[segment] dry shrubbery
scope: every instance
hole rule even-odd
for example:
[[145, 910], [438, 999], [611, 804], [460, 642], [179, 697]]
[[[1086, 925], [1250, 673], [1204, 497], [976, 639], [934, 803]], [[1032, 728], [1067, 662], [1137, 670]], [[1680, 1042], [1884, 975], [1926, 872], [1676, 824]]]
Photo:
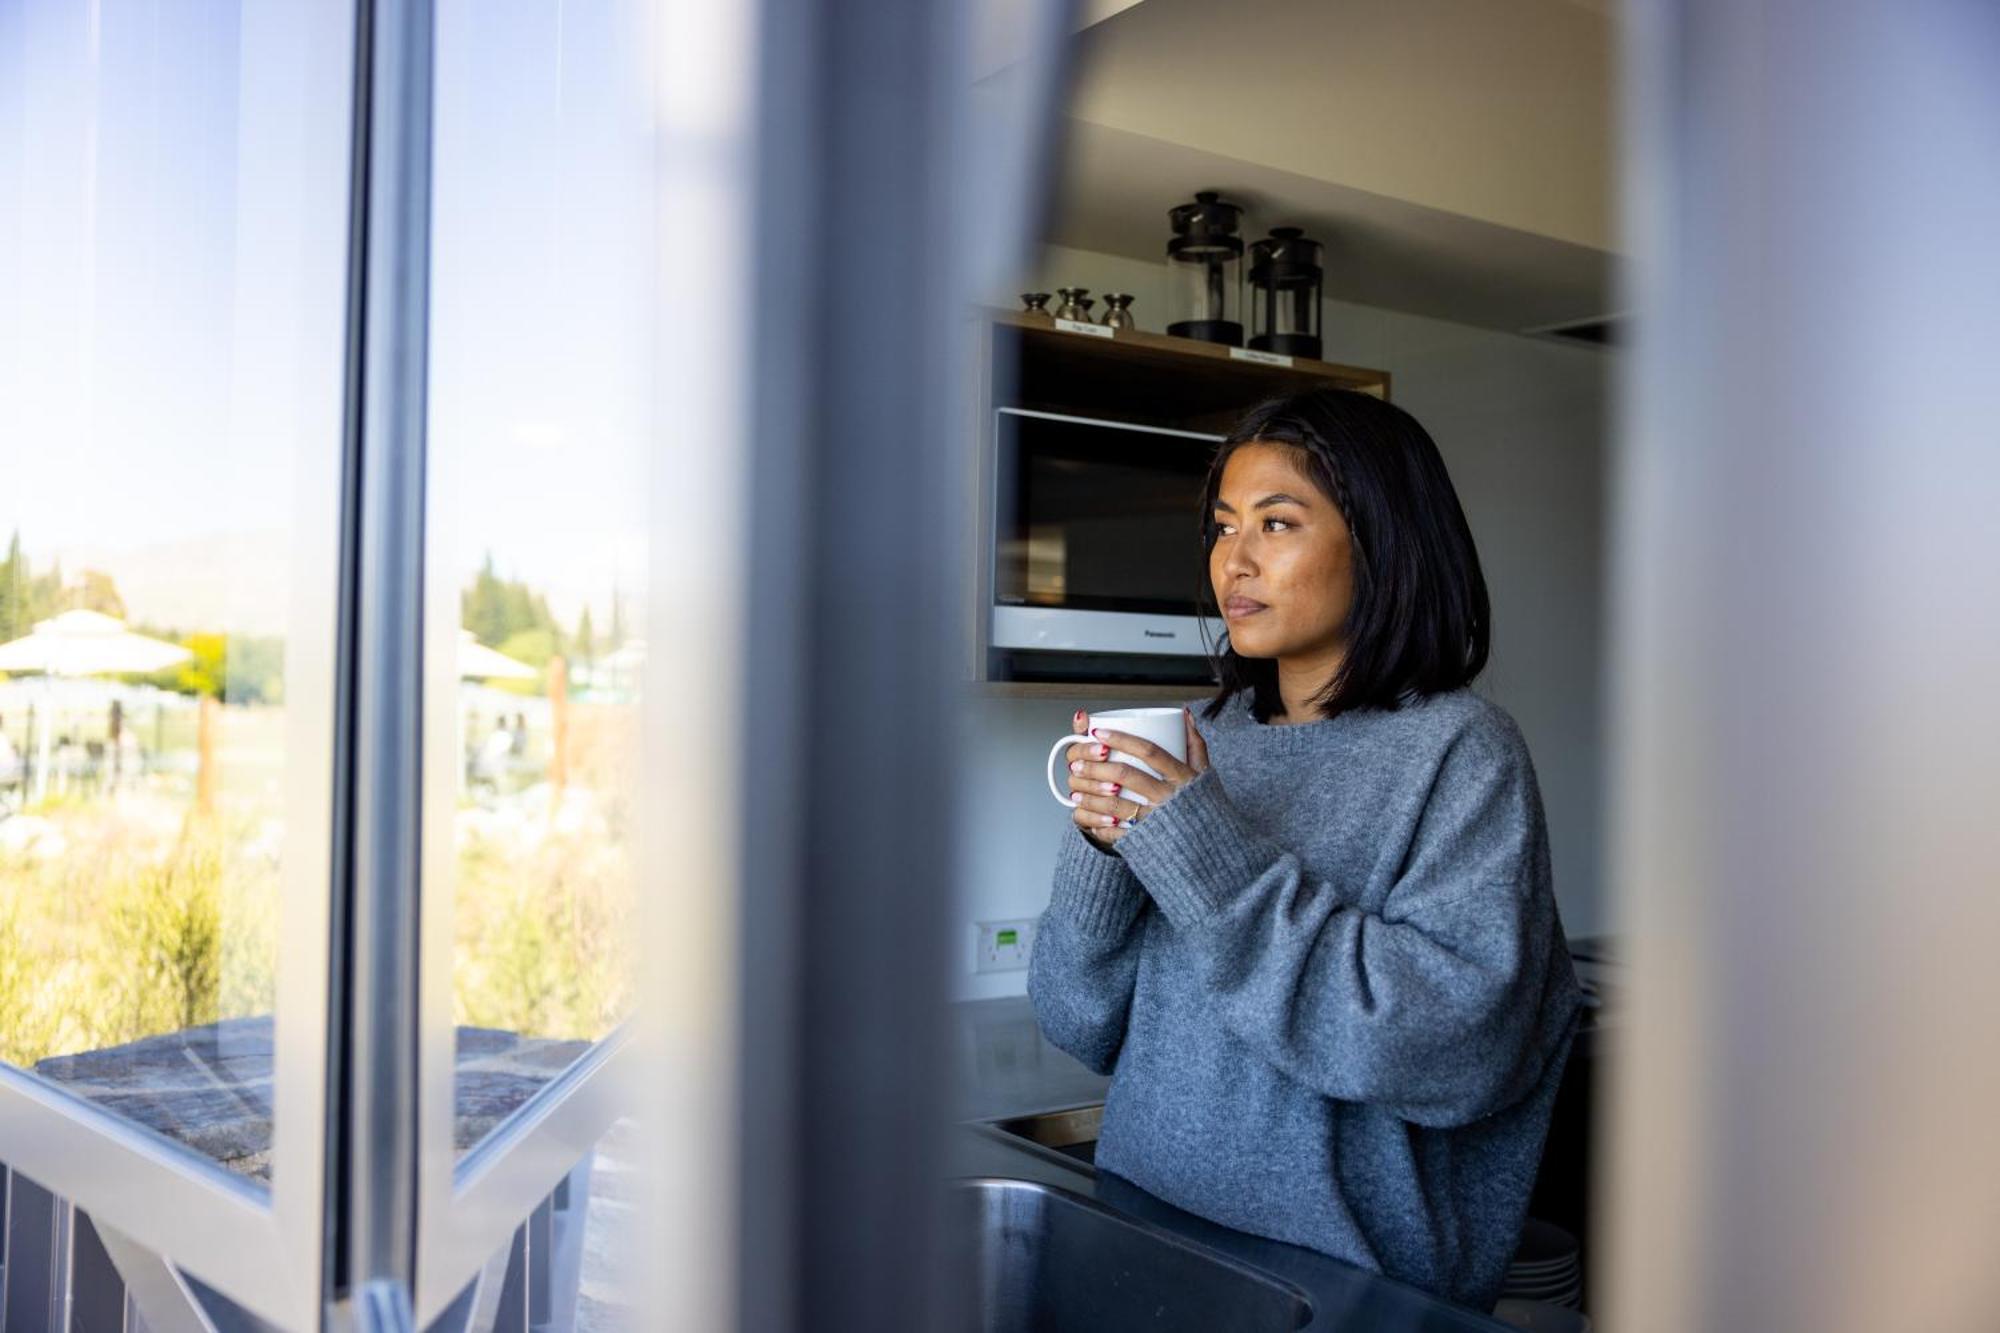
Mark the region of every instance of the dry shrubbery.
[[573, 711], [571, 735], [571, 788], [555, 809], [547, 787], [530, 788], [501, 809], [468, 808], [460, 813], [454, 988], [456, 1021], [541, 1036], [592, 1039], [605, 1035], [630, 1009], [635, 866], [631, 844], [630, 807], [636, 780], [636, 720], [628, 709], [582, 706]]
[[602, 1036], [625, 1014], [629, 990], [629, 862], [623, 851], [587, 833], [552, 833], [537, 846], [517, 854], [508, 839], [469, 838], [460, 859], [454, 989], [457, 1021], [542, 1036], [592, 1039]]
[[[185, 801], [142, 792], [111, 799], [52, 802], [25, 816], [35, 831], [0, 847], [0, 1059], [26, 1068], [45, 1056], [97, 1049], [217, 1020], [271, 1012], [276, 990], [280, 888], [277, 827], [270, 815], [191, 819]], [[460, 809], [453, 981], [455, 1020], [540, 1036], [596, 1039], [629, 1012], [634, 865], [629, 841], [635, 727], [628, 710], [582, 706], [572, 723], [571, 786], [559, 804], [542, 785], [492, 804]]]
[[276, 864], [249, 848], [245, 830], [192, 820], [174, 832], [161, 811], [141, 803], [75, 804], [39, 812], [42, 828], [36, 841], [20, 851], [0, 855], [0, 882], [7, 892], [0, 904], [0, 1058], [24, 1067], [48, 1055], [96, 1049], [207, 1022], [269, 1010], [274, 989]]

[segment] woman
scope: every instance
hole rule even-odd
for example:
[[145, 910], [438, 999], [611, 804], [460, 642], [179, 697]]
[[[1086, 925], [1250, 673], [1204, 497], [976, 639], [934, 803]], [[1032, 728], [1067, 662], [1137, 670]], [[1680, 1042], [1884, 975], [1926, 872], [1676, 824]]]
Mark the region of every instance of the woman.
[[[1187, 1210], [1245, 1231], [1314, 1248], [1482, 1310], [1493, 1306], [1519, 1233], [1580, 1002], [1552, 894], [1545, 824], [1529, 754], [1511, 718], [1467, 688], [1488, 656], [1488, 598], [1471, 534], [1434, 442], [1406, 412], [1358, 393], [1314, 392], [1257, 409], [1219, 450], [1205, 487], [1202, 516], [1212, 596], [1228, 627], [1216, 697], [1188, 721], [1188, 762], [1122, 733], [1096, 733], [1070, 749], [1073, 814], [1032, 958], [1029, 993], [1048, 1039], [1111, 1079], [1097, 1164]], [[1142, 758], [1164, 776], [1107, 760], [1111, 748]]]

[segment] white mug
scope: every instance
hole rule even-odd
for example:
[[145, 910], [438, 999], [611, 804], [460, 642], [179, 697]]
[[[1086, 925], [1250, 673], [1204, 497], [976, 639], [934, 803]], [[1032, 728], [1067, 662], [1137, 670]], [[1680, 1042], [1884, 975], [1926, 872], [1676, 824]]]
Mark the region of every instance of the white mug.
[[[1045, 762], [1045, 771], [1051, 792], [1066, 807], [1072, 806], [1071, 793], [1057, 784], [1053, 765], [1057, 757], [1071, 745], [1091, 743], [1089, 731], [1104, 729], [1146, 739], [1185, 763], [1188, 754], [1183, 709], [1176, 707], [1152, 707], [1114, 710], [1090, 714], [1085, 733], [1068, 735], [1055, 742]], [[1164, 776], [1129, 753], [1113, 749], [1105, 762], [1127, 763], [1156, 777]], [[1147, 804], [1146, 798], [1133, 791], [1122, 791], [1121, 796], [1136, 803]]]

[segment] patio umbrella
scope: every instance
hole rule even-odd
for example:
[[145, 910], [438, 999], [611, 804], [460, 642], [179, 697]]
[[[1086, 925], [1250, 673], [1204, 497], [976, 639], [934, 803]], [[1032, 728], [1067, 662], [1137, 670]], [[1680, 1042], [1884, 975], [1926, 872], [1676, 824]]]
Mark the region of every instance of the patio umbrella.
[[[98, 612], [78, 608], [37, 623], [30, 634], [0, 646], [0, 672], [39, 672], [50, 678], [152, 673], [186, 661], [193, 655], [181, 646], [128, 630], [123, 620]], [[49, 764], [52, 718], [45, 717], [38, 731], [33, 799], [38, 801], [45, 795]]]
[[496, 679], [535, 680], [539, 673], [528, 665], [478, 642], [472, 630], [461, 629], [457, 655], [458, 677], [465, 679]]
[[40, 672], [54, 676], [81, 676], [153, 673], [189, 659], [192, 653], [178, 645], [128, 630], [123, 620], [101, 613], [79, 608], [37, 623], [30, 634], [0, 646], [0, 672]]
[[642, 639], [629, 639], [617, 649], [598, 660], [597, 665], [606, 670], [620, 674], [636, 674], [643, 669], [646, 657], [646, 642]]
[[598, 660], [591, 675], [592, 683], [631, 693], [636, 692], [646, 662], [646, 642], [642, 639], [629, 639], [617, 649]]

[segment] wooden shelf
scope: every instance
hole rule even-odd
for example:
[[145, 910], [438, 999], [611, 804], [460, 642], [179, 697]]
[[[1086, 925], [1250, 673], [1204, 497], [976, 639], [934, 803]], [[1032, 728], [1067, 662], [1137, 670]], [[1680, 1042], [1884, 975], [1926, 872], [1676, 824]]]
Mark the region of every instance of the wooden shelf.
[[1071, 332], [1015, 312], [989, 311], [1000, 362], [1014, 361], [1014, 382], [997, 386], [1014, 405], [1191, 430], [1224, 432], [1249, 408], [1269, 398], [1331, 386], [1389, 397], [1389, 372], [1292, 357], [1290, 366], [1241, 358], [1222, 345], [1138, 331], [1115, 330], [1110, 337]]

